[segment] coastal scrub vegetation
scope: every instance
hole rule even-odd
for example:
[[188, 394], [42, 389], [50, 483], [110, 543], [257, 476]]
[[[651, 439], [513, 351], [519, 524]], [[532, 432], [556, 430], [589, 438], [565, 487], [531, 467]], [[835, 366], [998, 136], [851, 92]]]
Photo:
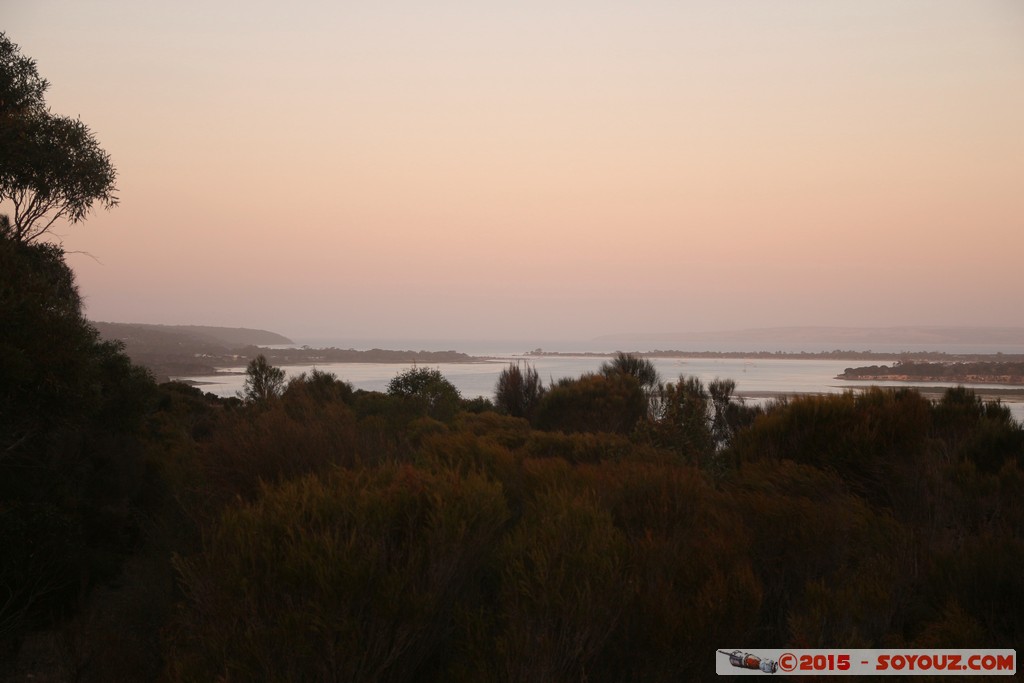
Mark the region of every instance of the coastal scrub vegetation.
[[[734, 383], [682, 376], [664, 383], [647, 361], [622, 353], [595, 373], [560, 379], [545, 388], [530, 367], [509, 366], [496, 386], [494, 399], [465, 399], [439, 371], [420, 367], [397, 374], [385, 393], [356, 390], [344, 380], [317, 370], [288, 380], [264, 357], [253, 357], [244, 398], [222, 399], [177, 381], [160, 384], [85, 320], [75, 282], [62, 251], [3, 217], [0, 233], [0, 598], [0, 680], [103, 681], [416, 681], [671, 682], [712, 678], [716, 648], [744, 644], [767, 648], [1014, 648], [1024, 629], [1024, 430], [1005, 407], [955, 387], [934, 403], [913, 390], [872, 389], [829, 396], [801, 396], [751, 408], [733, 397]], [[46, 86], [0, 33], [0, 68], [25, 77], [0, 94], [4, 124], [28, 113]]]
[[934, 403], [913, 390], [872, 389], [835, 395], [794, 397], [753, 408], [733, 398], [734, 383], [685, 377], [664, 382], [635, 357], [619, 356], [596, 373], [542, 384], [531, 367], [508, 366], [495, 386], [494, 400], [466, 400], [438, 370], [417, 367], [397, 374], [386, 392], [362, 391], [317, 369], [285, 381], [266, 360], [253, 359], [247, 400], [222, 399], [180, 383], [158, 384], [83, 320], [74, 281], [56, 246], [0, 241], [0, 312], [16, 322], [0, 332], [5, 357], [0, 466], [2, 532], [0, 639], [6, 676], [45, 674], [62, 680], [673, 681], [711, 678], [714, 650], [724, 643], [755, 643], [760, 647], [1012, 647], [1020, 640], [1024, 610], [1024, 431], [1005, 407], [957, 387]]

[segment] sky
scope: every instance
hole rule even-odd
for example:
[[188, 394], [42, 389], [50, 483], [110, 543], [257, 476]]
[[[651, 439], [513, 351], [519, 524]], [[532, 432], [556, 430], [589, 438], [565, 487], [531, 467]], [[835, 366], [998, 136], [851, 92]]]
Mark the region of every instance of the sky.
[[632, 0], [290, 2], [187, 0], [159, 4], [132, 0], [0, 0], [0, 27], [50, 82], [49, 106], [86, 122], [117, 165], [120, 206], [59, 230], [92, 320], [258, 327], [299, 339], [587, 339], [608, 334], [685, 332], [799, 325], [1024, 325], [1024, 4], [1018, 0]]

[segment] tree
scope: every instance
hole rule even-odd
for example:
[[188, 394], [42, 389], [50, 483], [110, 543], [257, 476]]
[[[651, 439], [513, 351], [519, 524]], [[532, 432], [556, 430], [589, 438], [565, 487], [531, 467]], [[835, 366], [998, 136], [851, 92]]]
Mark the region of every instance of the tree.
[[533, 420], [537, 428], [545, 431], [580, 432], [610, 432], [628, 435], [644, 417], [647, 410], [647, 398], [635, 377], [624, 373], [586, 374], [577, 379], [560, 380], [544, 394], [538, 404]]
[[304, 372], [290, 380], [283, 394], [286, 400], [303, 396], [310, 398], [317, 404], [336, 402], [351, 403], [354, 391], [350, 383], [339, 379], [335, 374], [314, 368], [309, 374]]
[[31, 111], [45, 111], [44, 95], [49, 83], [38, 74], [34, 61], [20, 54], [17, 46], [10, 41], [3, 32], [0, 32], [0, 116], [5, 123], [12, 113]]
[[730, 417], [730, 411], [732, 395], [735, 389], [735, 382], [730, 379], [723, 380], [716, 377], [707, 387], [709, 396], [711, 400], [714, 413], [712, 425], [712, 433], [718, 448], [723, 448], [729, 444], [734, 430], [734, 426]]
[[699, 378], [680, 376], [678, 382], [666, 384], [662, 391], [662, 412], [658, 419], [650, 425], [650, 435], [655, 445], [675, 451], [686, 461], [699, 464], [715, 452], [715, 442], [711, 424], [710, 397], [704, 385]]
[[272, 398], [280, 396], [283, 390], [285, 375], [284, 371], [271, 365], [264, 355], [260, 354], [247, 365], [246, 377], [243, 389], [240, 395], [247, 403], [254, 404], [262, 403]]
[[655, 391], [660, 383], [660, 379], [656, 369], [650, 360], [630, 353], [618, 352], [613, 360], [602, 364], [600, 369], [603, 374], [607, 375], [618, 372], [633, 376], [639, 383], [646, 393], [651, 393]]
[[0, 31], [0, 172], [0, 205], [10, 205], [12, 215], [0, 223], [0, 233], [16, 242], [29, 243], [48, 233], [57, 221], [63, 219], [74, 223], [84, 219], [96, 203], [107, 209], [116, 206], [116, 169], [87, 126], [79, 120], [54, 114], [45, 105], [44, 94], [50, 84], [38, 74], [34, 61], [20, 54], [19, 48]]
[[508, 367], [502, 371], [496, 383], [495, 392], [495, 405], [500, 412], [516, 417], [530, 418], [544, 392], [543, 385], [535, 368], [527, 364], [524, 370], [518, 363], [511, 363]]
[[75, 608], [93, 583], [112, 578], [139, 536], [139, 523], [160, 490], [145, 468], [139, 437], [156, 389], [147, 371], [131, 363], [119, 342], [102, 341], [83, 315], [79, 293], [59, 245], [43, 243], [25, 244], [0, 234], [0, 393], [0, 549], [0, 653], [30, 629], [44, 627]]
[[435, 419], [447, 421], [453, 418], [458, 409], [461, 396], [457, 388], [446, 379], [438, 369], [419, 368], [413, 367], [395, 376], [388, 384], [388, 394], [421, 403], [426, 414]]
[[654, 419], [662, 413], [662, 390], [660, 377], [654, 365], [650, 360], [630, 353], [618, 352], [613, 360], [603, 363], [600, 368], [601, 373], [607, 376], [617, 373], [628, 375], [636, 379], [647, 398], [647, 416]]

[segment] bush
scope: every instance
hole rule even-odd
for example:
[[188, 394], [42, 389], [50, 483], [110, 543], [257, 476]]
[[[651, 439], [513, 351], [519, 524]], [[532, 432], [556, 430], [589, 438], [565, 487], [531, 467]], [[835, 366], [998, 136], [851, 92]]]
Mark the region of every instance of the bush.
[[260, 354], [248, 364], [243, 389], [239, 395], [247, 404], [262, 404], [281, 395], [284, 388], [285, 373], [281, 369], [271, 365], [264, 355]]
[[784, 459], [834, 470], [852, 490], [876, 503], [892, 505], [903, 485], [899, 478], [907, 473], [901, 465], [919, 460], [926, 450], [931, 421], [931, 404], [915, 391], [871, 389], [859, 394], [849, 392], [839, 395], [798, 397], [756, 419], [752, 426], [737, 434], [733, 454], [739, 461], [778, 460]]
[[259, 493], [261, 483], [278, 483], [316, 472], [324, 472], [336, 466], [353, 466], [360, 462], [355, 423], [351, 410], [343, 402], [318, 406], [310, 396], [303, 397], [293, 394], [288, 401], [268, 404], [258, 413], [243, 411], [224, 416], [213, 438], [202, 445], [198, 466], [206, 479], [197, 493], [205, 513], [214, 512], [223, 504], [239, 496], [251, 500]]
[[464, 607], [461, 622], [467, 645], [451, 677], [459, 681], [584, 681], [595, 660], [613, 632], [628, 596], [623, 590], [626, 562], [625, 538], [592, 498], [565, 490], [549, 490], [530, 502], [522, 519], [497, 550], [491, 568], [495, 604], [493, 610], [470, 604]]
[[623, 615], [594, 671], [602, 675], [591, 677], [603, 681], [657, 681], [710, 680], [714, 661], [705, 654], [727, 642], [753, 639], [756, 632], [763, 591], [752, 565], [748, 533], [739, 514], [693, 468], [628, 461], [580, 468], [580, 485], [594, 492], [629, 542], [628, 569], [624, 585], [628, 598]]
[[173, 680], [293, 680], [416, 681], [446, 661], [456, 610], [466, 608], [485, 558], [509, 516], [498, 485], [477, 474], [461, 475], [451, 471], [429, 473], [404, 466], [386, 466], [373, 471], [335, 471], [325, 477], [309, 477], [266, 490], [257, 502], [227, 510], [197, 557], [178, 563], [189, 599], [169, 642], [168, 663]]
[[543, 385], [535, 368], [529, 365], [522, 369], [518, 363], [511, 363], [500, 374], [495, 387], [495, 396], [494, 405], [499, 412], [515, 417], [531, 418], [544, 392]]
[[286, 402], [298, 400], [302, 397], [307, 398], [318, 405], [336, 402], [352, 404], [354, 393], [352, 386], [348, 383], [338, 379], [335, 374], [315, 369], [308, 373], [303, 372], [289, 381], [283, 395]]
[[64, 262], [62, 249], [54, 245], [17, 243], [0, 234], [0, 410], [0, 515], [7, 534], [0, 561], [0, 649], [30, 628], [43, 628], [76, 607], [94, 583], [114, 578], [124, 557], [136, 548], [142, 514], [161, 490], [144, 458], [140, 440], [144, 419], [155, 403], [156, 388], [148, 372], [130, 362], [119, 343], [101, 341], [95, 329], [85, 320], [73, 274]]
[[647, 399], [636, 378], [622, 373], [614, 373], [609, 375], [587, 374], [576, 380], [563, 380], [547, 391], [538, 404], [533, 422], [537, 428], [547, 431], [578, 432], [606, 432], [630, 434], [647, 413]]
[[440, 421], [449, 422], [453, 419], [460, 406], [461, 397], [457, 389], [436, 369], [420, 368], [415, 367], [396, 375], [388, 384], [388, 395], [400, 397], [416, 407], [420, 412]]
[[836, 474], [793, 462], [765, 463], [745, 466], [728, 486], [729, 500], [746, 524], [750, 556], [756, 559], [755, 571], [764, 589], [762, 623], [764, 642], [777, 646], [795, 643], [804, 648], [824, 647], [832, 641], [844, 647], [880, 647], [884, 635], [896, 630], [895, 613], [898, 607], [891, 597], [905, 592], [910, 573], [903, 550], [909, 540], [893, 518], [872, 508], [863, 498], [848, 493], [846, 485]]
[[634, 445], [624, 436], [616, 434], [599, 434], [581, 433], [567, 434], [555, 432], [533, 432], [523, 448], [526, 455], [533, 458], [560, 457], [571, 463], [598, 463], [604, 461], [617, 461], [627, 458], [634, 449]]

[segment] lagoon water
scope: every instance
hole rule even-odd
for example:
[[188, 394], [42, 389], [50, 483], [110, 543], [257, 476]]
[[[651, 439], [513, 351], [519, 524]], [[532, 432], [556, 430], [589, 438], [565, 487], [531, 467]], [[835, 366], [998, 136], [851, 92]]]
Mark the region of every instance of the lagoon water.
[[[853, 382], [834, 379], [847, 367], [892, 362], [876, 360], [868, 361], [801, 359], [731, 359], [653, 358], [653, 362], [663, 381], [675, 381], [681, 376], [696, 376], [705, 383], [717, 378], [732, 379], [736, 384], [736, 395], [752, 402], [764, 401], [770, 394], [837, 393], [876, 384], [882, 386], [907, 386], [898, 382]], [[491, 353], [487, 362], [432, 364], [426, 367], [436, 368], [457, 387], [465, 398], [492, 397], [499, 373], [511, 362], [527, 362], [536, 368], [545, 385], [564, 377], [577, 377], [586, 372], [596, 371], [607, 358], [588, 356], [535, 357], [509, 353]], [[328, 363], [315, 366], [320, 370], [332, 373], [359, 389], [384, 391], [393, 376], [410, 368], [413, 364], [371, 363]], [[245, 367], [222, 368], [234, 374], [187, 378], [200, 384], [201, 389], [222, 397], [234, 396], [243, 388]], [[1003, 399], [1018, 421], [1024, 421], [1024, 402], [1015, 396]], [[288, 378], [313, 369], [311, 365], [281, 366]], [[978, 390], [1008, 388], [1001, 385], [968, 384]], [[944, 384], [917, 383], [916, 386], [929, 387], [952, 386]]]

